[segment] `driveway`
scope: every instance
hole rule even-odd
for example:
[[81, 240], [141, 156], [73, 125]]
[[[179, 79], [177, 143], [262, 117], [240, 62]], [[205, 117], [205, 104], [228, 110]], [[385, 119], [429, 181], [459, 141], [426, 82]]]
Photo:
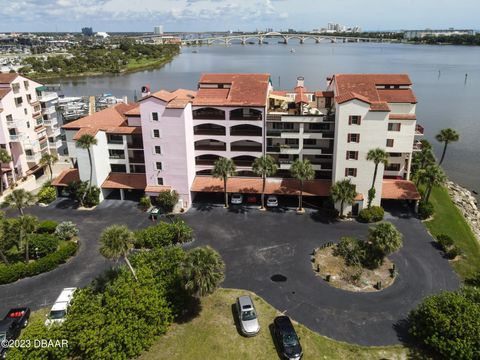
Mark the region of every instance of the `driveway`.
[[[152, 223], [147, 218], [147, 216], [136, 208], [136, 203], [127, 201], [106, 200], [96, 209], [92, 211], [80, 211], [71, 209], [71, 201], [59, 199], [47, 208], [35, 206], [26, 210], [27, 213], [37, 216], [41, 220], [50, 219], [58, 221], [70, 220], [77, 224], [79, 230], [80, 248], [78, 254], [67, 263], [61, 265], [53, 271], [30, 278], [23, 279], [11, 284], [0, 285], [0, 316], [4, 315], [9, 308], [17, 306], [28, 306], [34, 309], [52, 305], [62, 289], [66, 287], [82, 287], [90, 283], [94, 278], [112, 265], [112, 263], [103, 258], [98, 252], [99, 244], [98, 240], [101, 232], [104, 228], [112, 224], [126, 224], [131, 230], [147, 226]], [[17, 216], [15, 212], [9, 211], [7, 214]]]
[[[240, 208], [227, 210], [220, 207], [203, 204], [184, 215], [185, 220], [195, 229], [196, 241], [192, 246], [210, 245], [220, 252], [226, 264], [226, 276], [223, 287], [246, 289], [256, 292], [275, 307], [316, 332], [335, 339], [363, 345], [387, 345], [399, 343], [405, 332], [401, 324], [408, 314], [425, 296], [445, 290], [457, 289], [459, 280], [448, 263], [432, 245], [432, 239], [421, 222], [413, 218], [404, 218], [387, 214], [387, 219], [395, 224], [404, 236], [404, 245], [399, 252], [391, 256], [400, 274], [391, 287], [376, 293], [353, 293], [333, 288], [314, 274], [310, 260], [313, 249], [328, 242], [337, 242], [341, 236], [356, 236], [362, 238], [366, 236], [368, 225], [352, 222], [338, 222], [327, 225], [311, 213], [300, 216], [291, 211], [283, 213], [261, 212], [255, 209]], [[288, 279], [283, 282], [271, 281], [273, 275], [282, 275]]]

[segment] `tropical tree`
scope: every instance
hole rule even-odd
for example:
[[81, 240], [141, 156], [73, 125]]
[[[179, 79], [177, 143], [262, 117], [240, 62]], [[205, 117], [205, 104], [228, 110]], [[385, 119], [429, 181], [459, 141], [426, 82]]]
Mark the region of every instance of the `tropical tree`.
[[209, 246], [204, 247], [199, 247], [189, 251], [183, 264], [182, 271], [185, 289], [197, 297], [202, 297], [214, 292], [219, 285], [224, 279], [224, 273], [225, 265], [219, 253]]
[[233, 160], [227, 158], [221, 157], [214, 162], [214, 166], [212, 174], [216, 178], [223, 179], [224, 186], [225, 202], [225, 207], [228, 208], [228, 203], [227, 184], [228, 178], [236, 174], [236, 167]]
[[346, 179], [336, 182], [331, 188], [331, 195], [334, 202], [340, 202], [340, 216], [343, 217], [344, 215], [344, 207], [345, 203], [349, 204], [353, 204], [357, 195], [356, 186], [352, 184], [350, 179]]
[[106, 258], [117, 262], [122, 257], [137, 281], [138, 281], [136, 274], [128, 258], [128, 254], [133, 246], [135, 240], [134, 233], [128, 229], [128, 227], [124, 225], [113, 225], [104, 229], [100, 237], [100, 254]]
[[277, 172], [278, 168], [274, 158], [269, 155], [266, 155], [259, 158], [256, 158], [253, 164], [252, 169], [254, 173], [262, 177], [262, 186], [261, 205], [261, 209], [265, 208], [264, 200], [265, 196], [266, 178], [273, 175]]
[[23, 247], [25, 252], [25, 260], [27, 264], [29, 261], [29, 234], [33, 234], [38, 226], [38, 219], [31, 215], [23, 215], [18, 218], [19, 233], [19, 237], [18, 242], [19, 247]]
[[418, 174], [421, 169], [425, 169], [427, 166], [435, 164], [435, 157], [432, 148], [431, 144], [426, 140], [421, 140], [422, 146], [420, 151], [413, 153], [412, 164], [412, 173], [415, 180], [417, 188], [420, 182], [420, 178]]
[[76, 145], [79, 148], [87, 150], [89, 159], [90, 168], [89, 185], [89, 186], [88, 190], [91, 186], [93, 173], [93, 169], [91, 153], [91, 148], [95, 145], [97, 145], [97, 139], [93, 136], [89, 134], [84, 134], [77, 140]]
[[425, 202], [428, 203], [432, 190], [434, 186], [438, 186], [444, 183], [446, 179], [446, 176], [443, 170], [439, 165], [434, 164], [428, 166], [425, 168], [418, 171], [418, 175], [417, 180], [420, 183], [424, 183], [427, 187], [426, 189]]
[[309, 160], [306, 159], [301, 161], [298, 159], [293, 162], [291, 166], [290, 171], [293, 177], [300, 181], [299, 203], [298, 208], [299, 212], [303, 210], [302, 204], [303, 206], [303, 191], [304, 181], [313, 180], [315, 176], [315, 172]]
[[5, 198], [3, 204], [2, 202], [2, 207], [16, 208], [19, 212], [22, 217], [24, 214], [24, 209], [34, 204], [35, 200], [35, 196], [31, 193], [23, 189], [15, 189], [9, 194]]
[[379, 148], [375, 148], [368, 151], [366, 158], [369, 161], [373, 161], [375, 165], [372, 184], [369, 190], [368, 195], [368, 208], [370, 208], [372, 202], [375, 197], [375, 182], [377, 177], [378, 167], [381, 163], [385, 165], [388, 163], [388, 155], [383, 149]]
[[183, 220], [179, 218], [175, 218], [175, 220], [170, 224], [170, 228], [173, 233], [173, 241], [176, 243], [183, 243], [191, 241], [193, 237], [193, 231], [191, 227]]
[[54, 154], [51, 154], [47, 153], [43, 155], [40, 160], [40, 164], [43, 166], [48, 166], [50, 175], [50, 179], [51, 181], [53, 177], [53, 173], [52, 166], [58, 161], [58, 157]]
[[0, 196], [3, 195], [4, 185], [3, 181], [3, 177], [4, 173], [3, 174], [3, 169], [1, 166], [1, 164], [6, 163], [8, 163], [12, 161], [12, 159], [8, 152], [4, 149], [0, 149]]
[[402, 239], [402, 235], [392, 223], [385, 222], [369, 229], [367, 248], [367, 256], [369, 264], [376, 266], [382, 263], [384, 258], [394, 252], [400, 249], [403, 244]]
[[439, 164], [440, 165], [442, 164], [445, 157], [446, 152], [448, 144], [459, 140], [459, 134], [455, 130], [450, 128], [445, 128], [447, 129], [442, 129], [436, 136], [436, 140], [442, 143], [444, 143], [444, 146]]
[[4, 213], [0, 211], [0, 256], [1, 260], [6, 264], [10, 264], [5, 254], [5, 252], [10, 246], [10, 242], [8, 238], [9, 237], [4, 236], [5, 232], [3, 218], [4, 220]]

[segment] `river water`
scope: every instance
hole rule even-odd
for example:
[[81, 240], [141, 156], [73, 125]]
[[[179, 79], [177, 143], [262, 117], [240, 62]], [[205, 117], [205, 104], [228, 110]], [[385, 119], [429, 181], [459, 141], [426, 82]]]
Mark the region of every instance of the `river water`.
[[304, 76], [308, 89], [325, 89], [326, 77], [334, 73], [408, 73], [414, 84], [414, 89], [418, 99], [417, 112], [418, 123], [425, 127], [425, 137], [433, 143], [436, 154], [441, 155], [441, 145], [433, 138], [441, 128], [452, 127], [460, 133], [460, 141], [449, 146], [444, 166], [450, 178], [461, 185], [480, 192], [480, 47], [405, 45], [401, 44], [339, 43], [304, 44], [292, 43], [287, 45], [277, 44], [277, 40], [271, 39], [267, 45], [242, 45], [183, 48], [182, 53], [161, 69], [145, 71], [123, 75], [111, 75], [60, 81], [65, 96], [96, 95], [109, 92], [117, 96], [128, 96], [131, 101], [136, 88], [138, 96], [142, 85], [149, 84], [153, 90], [182, 88], [195, 89], [201, 72], [245, 72], [270, 73], [274, 88], [292, 89], [297, 76]]

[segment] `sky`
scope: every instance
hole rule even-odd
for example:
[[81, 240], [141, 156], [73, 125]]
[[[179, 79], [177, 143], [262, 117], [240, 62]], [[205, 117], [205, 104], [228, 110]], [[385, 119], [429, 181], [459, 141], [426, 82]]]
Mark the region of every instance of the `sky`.
[[272, 28], [277, 31], [292, 28], [298, 30], [308, 30], [324, 27], [331, 21], [349, 26], [357, 25], [368, 31], [435, 28], [457, 28], [480, 29], [480, 1], [476, 0], [306, 0], [62, 0], [0, 0], [0, 32], [50, 32], [54, 31], [69, 32], [79, 32], [83, 26], [92, 26], [94, 31], [128, 31], [151, 32], [155, 25], [163, 25], [165, 31], [176, 32], [230, 30], [254, 31]]

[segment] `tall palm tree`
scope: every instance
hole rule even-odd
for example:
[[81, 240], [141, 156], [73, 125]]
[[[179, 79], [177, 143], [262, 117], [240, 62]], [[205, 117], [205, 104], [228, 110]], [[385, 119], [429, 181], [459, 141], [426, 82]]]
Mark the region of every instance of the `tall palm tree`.
[[119, 258], [123, 258], [136, 280], [138, 281], [136, 274], [128, 258], [128, 254], [133, 246], [134, 238], [133, 232], [129, 230], [127, 226], [123, 225], [112, 225], [104, 229], [100, 237], [100, 254], [106, 258], [118, 262]]
[[38, 225], [38, 219], [31, 215], [23, 215], [18, 218], [19, 234], [19, 247], [23, 247], [25, 250], [25, 260], [27, 264], [29, 261], [29, 237], [28, 235], [33, 233], [37, 229]]
[[448, 144], [454, 142], [458, 141], [460, 136], [459, 135], [455, 130], [450, 128], [445, 128], [447, 129], [442, 129], [436, 136], [436, 140], [442, 143], [444, 143], [444, 147], [442, 153], [441, 159], [440, 160], [439, 165], [441, 165], [445, 157], [446, 152]]
[[221, 157], [214, 162], [214, 166], [212, 174], [216, 178], [223, 179], [224, 186], [225, 202], [225, 207], [228, 208], [227, 182], [228, 178], [236, 174], [236, 167], [233, 160], [227, 158]]
[[419, 171], [420, 182], [425, 183], [427, 187], [426, 191], [425, 200], [428, 203], [432, 190], [434, 186], [438, 186], [444, 183], [446, 179], [446, 176], [443, 170], [439, 165], [434, 164], [429, 166]]
[[266, 178], [274, 175], [278, 171], [278, 167], [276, 163], [274, 158], [269, 155], [266, 155], [259, 158], [256, 158], [253, 164], [252, 169], [254, 173], [262, 177], [262, 188], [261, 205], [261, 209], [265, 208], [264, 200], [265, 196]]
[[343, 217], [344, 207], [345, 203], [349, 204], [353, 204], [357, 195], [356, 186], [352, 184], [350, 179], [346, 179], [336, 182], [331, 188], [331, 195], [334, 202], [340, 202], [340, 216]]
[[3, 178], [4, 172], [3, 174], [3, 169], [1, 166], [1, 164], [5, 163], [9, 163], [13, 160], [12, 159], [8, 152], [4, 149], [0, 149], [0, 196], [3, 195], [4, 187]]
[[87, 150], [89, 158], [90, 170], [89, 184], [89, 188], [87, 189], [90, 189], [92, 181], [93, 171], [92, 159], [91, 154], [91, 148], [95, 145], [97, 145], [97, 139], [93, 136], [89, 134], [84, 134], [77, 140], [76, 145], [79, 148]]
[[209, 246], [204, 247], [199, 247], [189, 251], [183, 264], [182, 269], [185, 289], [189, 291], [196, 297], [202, 297], [214, 292], [219, 285], [224, 279], [224, 275], [225, 265], [219, 253]]
[[9, 262], [4, 252], [8, 247], [8, 239], [4, 235], [3, 215], [4, 214], [0, 212], [0, 257], [3, 262], [8, 265], [10, 263]]
[[413, 176], [416, 180], [416, 186], [418, 187], [420, 179], [418, 174], [421, 170], [426, 168], [427, 166], [435, 164], [435, 157], [431, 146], [427, 140], [421, 140], [426, 142], [430, 146], [422, 146], [421, 151], [415, 152], [413, 153], [412, 164], [412, 172]]
[[40, 164], [43, 166], [48, 166], [50, 174], [50, 179], [51, 181], [53, 177], [53, 173], [52, 166], [58, 161], [58, 157], [54, 154], [51, 154], [47, 153], [43, 155], [40, 160]]
[[2, 202], [2, 207], [16, 208], [19, 212], [22, 217], [24, 214], [24, 209], [34, 204], [35, 200], [35, 196], [31, 193], [23, 189], [15, 189], [9, 194], [5, 198], [3, 204]]
[[290, 171], [293, 177], [300, 181], [299, 203], [298, 208], [299, 212], [303, 210], [303, 191], [304, 181], [313, 180], [315, 176], [315, 172], [309, 160], [302, 160], [302, 162], [298, 159], [293, 162], [291, 166]]
[[373, 161], [375, 165], [372, 183], [371, 187], [368, 193], [368, 208], [370, 208], [372, 202], [375, 197], [375, 183], [377, 176], [378, 168], [379, 164], [384, 164], [385, 166], [388, 162], [388, 154], [383, 149], [379, 148], [375, 148], [368, 151], [366, 158], [369, 161]]

